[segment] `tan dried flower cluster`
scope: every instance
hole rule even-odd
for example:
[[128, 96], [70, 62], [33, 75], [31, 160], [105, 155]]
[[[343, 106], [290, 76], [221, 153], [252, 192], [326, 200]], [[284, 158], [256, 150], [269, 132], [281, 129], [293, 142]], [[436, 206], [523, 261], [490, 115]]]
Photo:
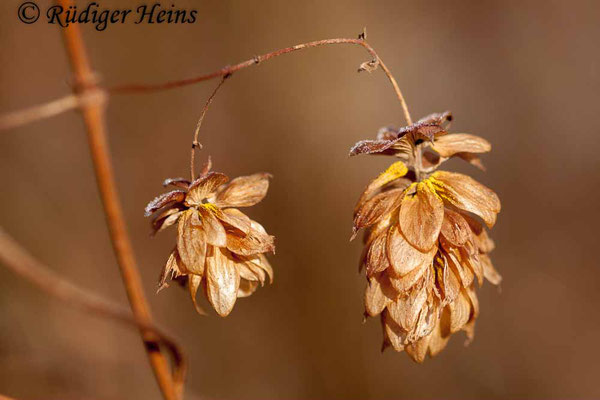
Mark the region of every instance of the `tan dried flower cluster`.
[[168, 277], [186, 280], [191, 296], [198, 313], [205, 314], [195, 299], [198, 290], [201, 285], [207, 298], [219, 316], [227, 316], [233, 308], [237, 298], [250, 296], [268, 278], [272, 283], [273, 271], [265, 256], [266, 252], [275, 252], [274, 240], [258, 222], [252, 220], [236, 208], [255, 205], [265, 197], [269, 184], [269, 174], [261, 173], [235, 178], [231, 182], [225, 174], [210, 171], [210, 161], [198, 178], [191, 182], [182, 178], [168, 179], [163, 183], [164, 187], [171, 185], [181, 188], [160, 195], [148, 204], [145, 211], [146, 216], [157, 213], [152, 222], [154, 234], [177, 223], [177, 244], [166, 263], [159, 280], [159, 290], [167, 286]]
[[501, 278], [494, 268], [488, 255], [494, 246], [479, 218], [490, 228], [494, 225], [501, 203], [494, 192], [466, 175], [436, 169], [441, 163], [452, 157], [459, 157], [483, 169], [477, 154], [491, 151], [491, 144], [479, 137], [464, 133], [447, 134], [447, 125], [452, 118], [450, 112], [428, 116], [414, 124], [397, 130], [385, 128], [380, 131], [376, 140], [361, 141], [354, 146], [350, 154], [379, 154], [392, 155], [401, 158], [369, 184], [357, 204], [354, 214], [353, 239], [359, 229], [366, 228], [365, 245], [360, 268], [365, 268], [368, 284], [365, 295], [366, 316], [381, 316], [384, 338], [383, 349], [391, 345], [396, 351], [406, 351], [413, 360], [421, 363], [427, 354], [434, 357], [445, 347], [451, 334], [461, 330], [466, 331], [469, 341], [473, 337], [475, 321], [480, 311], [475, 290], [475, 280], [480, 286], [485, 278], [494, 284], [500, 284]]

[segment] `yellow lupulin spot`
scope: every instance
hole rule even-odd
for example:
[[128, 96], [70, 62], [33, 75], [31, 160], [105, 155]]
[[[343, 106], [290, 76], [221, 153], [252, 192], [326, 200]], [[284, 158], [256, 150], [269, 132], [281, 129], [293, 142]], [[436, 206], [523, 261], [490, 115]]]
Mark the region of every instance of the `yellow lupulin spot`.
[[418, 193], [423, 193], [423, 191], [429, 191], [439, 198], [442, 199], [439, 186], [437, 188], [435, 183], [431, 181], [431, 178], [428, 178], [422, 181], [413, 183], [406, 189], [405, 194], [406, 192], [405, 199], [408, 200], [416, 200], [417, 196], [415, 195]]
[[436, 183], [435, 178], [430, 177], [426, 179], [421, 183], [425, 186], [431, 191], [437, 195], [439, 196], [439, 194], [437, 192], [438, 189], [441, 189], [441, 186], [437, 185], [436, 186], [437, 182]]
[[414, 182], [407, 187], [406, 192], [408, 194], [414, 194], [418, 188], [418, 184], [420, 183]]
[[408, 168], [406, 166], [402, 161], [398, 161], [389, 166], [387, 169], [378, 176], [377, 180], [380, 185], [384, 185], [390, 182], [403, 176], [408, 172]]
[[217, 213], [219, 210], [217, 206], [211, 203], [204, 203], [199, 206], [202, 207], [214, 213]]
[[436, 257], [434, 263], [433, 263], [438, 282], [443, 282], [444, 264], [440, 257]]
[[440, 181], [435, 178], [435, 173], [429, 177], [421, 182], [430, 190], [437, 196], [442, 199], [451, 202], [454, 200], [450, 193], [446, 189], [444, 183]]

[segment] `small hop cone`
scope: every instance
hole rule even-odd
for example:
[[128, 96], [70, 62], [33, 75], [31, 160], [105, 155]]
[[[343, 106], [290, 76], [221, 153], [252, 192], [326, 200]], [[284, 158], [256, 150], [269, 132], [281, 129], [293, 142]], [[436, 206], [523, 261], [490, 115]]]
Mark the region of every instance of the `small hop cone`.
[[[376, 140], [358, 142], [350, 154], [381, 154], [394, 155], [404, 161], [397, 161], [370, 183], [359, 200], [354, 213], [353, 238], [360, 229], [366, 228], [364, 239], [365, 246], [359, 267], [365, 270], [368, 283], [365, 293], [365, 315], [373, 317], [379, 315], [382, 323], [384, 340], [383, 349], [391, 347], [397, 351], [405, 351], [416, 362], [423, 362], [427, 353], [434, 357], [445, 347], [451, 334], [463, 330], [471, 340], [479, 308], [475, 290], [476, 282], [480, 287], [485, 279], [498, 285], [502, 279], [494, 268], [488, 255], [493, 249], [494, 245], [480, 219], [491, 229], [500, 210], [500, 201], [494, 192], [466, 175], [436, 169], [442, 163], [455, 155], [477, 166], [482, 165], [476, 154], [489, 151], [491, 147], [488, 142], [474, 135], [462, 134], [447, 134], [443, 123], [452, 119], [448, 113], [430, 115], [413, 125], [395, 131], [389, 127], [381, 130]], [[424, 153], [421, 165], [427, 165], [427, 171], [417, 181], [415, 170], [415, 156], [418, 145]]]
[[219, 316], [226, 317], [232, 310], [237, 298], [249, 296], [268, 279], [272, 283], [273, 271], [264, 253], [275, 251], [274, 240], [258, 222], [252, 220], [236, 208], [251, 206], [261, 201], [267, 193], [270, 175], [263, 173], [239, 177], [232, 180], [222, 173], [211, 172], [209, 163], [199, 178], [191, 182], [181, 178], [167, 179], [163, 185], [181, 188], [158, 196], [146, 206], [146, 217], [155, 214], [152, 223], [154, 234], [177, 223], [177, 243], [169, 257], [159, 279], [159, 290], [168, 286], [169, 277], [186, 283], [197, 312], [205, 314], [197, 302], [197, 292], [200, 287]]

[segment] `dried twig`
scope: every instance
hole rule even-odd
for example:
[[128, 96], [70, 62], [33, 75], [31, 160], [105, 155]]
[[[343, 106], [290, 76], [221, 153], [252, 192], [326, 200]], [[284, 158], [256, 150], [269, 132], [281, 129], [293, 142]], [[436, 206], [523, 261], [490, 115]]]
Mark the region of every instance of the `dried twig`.
[[203, 147], [198, 140], [199, 133], [202, 123], [207, 111], [211, 104], [218, 91], [224, 83], [226, 79], [232, 75], [225, 75], [217, 86], [212, 93], [208, 99], [202, 110], [201, 115], [198, 121], [195, 129], [191, 152], [190, 167], [191, 181], [194, 181], [196, 179], [195, 172], [195, 155], [196, 149], [200, 149]]
[[[99, 104], [85, 104], [81, 108], [86, 128], [96, 176], [112, 241], [131, 307], [136, 319], [144, 324], [152, 325], [151, 312], [143, 290], [140, 276], [129, 237], [124, 220], [121, 206], [118, 197], [108, 146], [103, 106]], [[78, 24], [72, 24], [67, 27], [61, 29], [71, 66], [74, 72], [76, 85], [73, 90], [79, 94], [95, 91], [97, 87], [94, 74], [89, 61]], [[174, 382], [169, 372], [168, 362], [156, 344], [158, 338], [154, 331], [142, 328], [141, 333], [157, 381], [163, 395], [168, 400], [175, 400], [179, 398], [182, 390], [182, 382]], [[72, 5], [71, 0], [58, 0], [59, 4], [65, 9]]]
[[68, 95], [46, 103], [15, 111], [0, 116], [0, 130], [5, 130], [10, 129], [43, 119], [58, 115], [62, 113], [83, 106], [81, 105], [90, 104], [96, 102], [105, 102], [106, 96], [102, 90], [97, 90], [92, 92], [88, 92], [80, 96], [74, 95]]
[[358, 39], [342, 38], [328, 39], [309, 42], [281, 49], [257, 56], [232, 66], [226, 66], [214, 72], [196, 77], [186, 79], [170, 81], [156, 84], [128, 84], [111, 87], [107, 90], [112, 93], [144, 93], [171, 89], [189, 85], [219, 77], [226, 76], [242, 69], [256, 65], [275, 57], [299, 50], [326, 45], [339, 44], [350, 44], [359, 45], [365, 48], [369, 54], [373, 57], [373, 61], [365, 62], [360, 66], [359, 71], [366, 71], [370, 72], [380, 66], [390, 81], [401, 104], [408, 125], [412, 124], [412, 120], [405, 100], [397, 83], [390, 71], [376, 52], [364, 39], [365, 36], [363, 32]]
[[[140, 93], [164, 90], [180, 87], [223, 76], [229, 76], [234, 72], [260, 63], [280, 55], [307, 48], [331, 44], [357, 44], [362, 46], [376, 59], [362, 64], [358, 71], [366, 71], [370, 72], [380, 66], [390, 81], [402, 106], [407, 123], [412, 123], [404, 98], [395, 79], [388, 68], [370, 45], [363, 38], [355, 39], [340, 38], [315, 41], [297, 45], [261, 55], [235, 65], [222, 68], [215, 72], [197, 77], [150, 85], [130, 84], [115, 86], [107, 89], [115, 94], [132, 93]], [[0, 130], [9, 129], [41, 119], [48, 118], [78, 107], [88, 101], [96, 101], [104, 99], [103, 93], [98, 90], [95, 94], [89, 93], [84, 96], [69, 95], [53, 101], [29, 108], [20, 110], [0, 116]]]
[[186, 360], [180, 346], [160, 328], [153, 324], [135, 318], [128, 309], [105, 299], [66, 280], [35, 258], [0, 227], [0, 260], [9, 268], [18, 275], [27, 280], [46, 293], [68, 304], [78, 307], [102, 317], [111, 319], [152, 332], [158, 337], [158, 342], [166, 347], [172, 355], [174, 363], [174, 375], [181, 379], [185, 373], [187, 366]]

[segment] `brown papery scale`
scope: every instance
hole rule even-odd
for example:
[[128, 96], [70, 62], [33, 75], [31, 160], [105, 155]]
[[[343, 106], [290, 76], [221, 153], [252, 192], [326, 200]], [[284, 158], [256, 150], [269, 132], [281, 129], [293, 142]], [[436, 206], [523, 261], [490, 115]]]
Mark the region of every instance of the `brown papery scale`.
[[405, 351], [416, 362], [423, 362], [427, 354], [434, 356], [443, 350], [452, 334], [461, 330], [466, 332], [469, 341], [473, 338], [475, 322], [480, 311], [475, 288], [486, 279], [497, 286], [502, 278], [493, 266], [489, 254], [494, 246], [484, 226], [492, 227], [500, 210], [500, 201], [494, 192], [465, 174], [438, 170], [439, 166], [452, 157], [458, 157], [483, 170], [479, 154], [491, 151], [491, 145], [485, 139], [467, 133], [448, 133], [448, 126], [453, 117], [450, 112], [430, 114], [415, 123], [399, 129], [382, 128], [374, 140], [361, 140], [350, 150], [350, 155], [366, 154], [395, 156], [398, 160], [369, 184], [361, 196], [354, 212], [353, 238], [360, 229], [365, 229], [365, 247], [360, 263], [360, 270], [364, 270], [368, 282], [365, 294], [365, 316], [371, 317], [379, 316], [383, 327], [383, 349], [390, 347], [397, 351]]

